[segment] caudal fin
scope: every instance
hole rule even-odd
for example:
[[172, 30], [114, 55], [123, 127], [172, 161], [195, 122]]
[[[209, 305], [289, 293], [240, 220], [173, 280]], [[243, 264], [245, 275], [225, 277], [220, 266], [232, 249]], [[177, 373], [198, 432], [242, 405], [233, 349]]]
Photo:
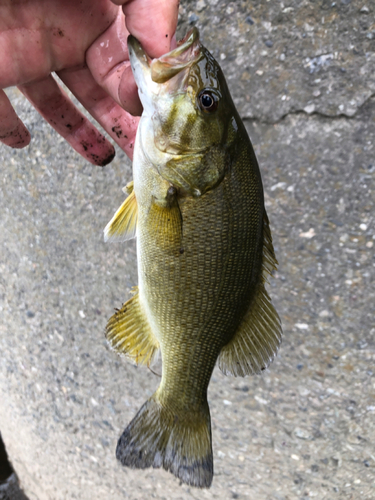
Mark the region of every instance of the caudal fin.
[[119, 439], [116, 451], [116, 458], [125, 466], [141, 469], [151, 467], [158, 468], [162, 467], [176, 476], [183, 482], [199, 488], [209, 488], [212, 482], [213, 474], [213, 463], [211, 437], [211, 429], [209, 409], [207, 403], [200, 411], [194, 412], [177, 413], [172, 409], [162, 406], [155, 393], [141, 408]]

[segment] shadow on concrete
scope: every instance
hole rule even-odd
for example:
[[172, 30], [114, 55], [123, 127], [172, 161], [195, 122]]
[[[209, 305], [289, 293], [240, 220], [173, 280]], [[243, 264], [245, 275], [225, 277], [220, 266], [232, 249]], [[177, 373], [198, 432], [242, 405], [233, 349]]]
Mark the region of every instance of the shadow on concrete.
[[0, 433], [0, 500], [29, 500], [27, 496], [23, 492], [20, 488], [19, 483], [17, 476], [12, 467], [9, 461], [4, 443]]

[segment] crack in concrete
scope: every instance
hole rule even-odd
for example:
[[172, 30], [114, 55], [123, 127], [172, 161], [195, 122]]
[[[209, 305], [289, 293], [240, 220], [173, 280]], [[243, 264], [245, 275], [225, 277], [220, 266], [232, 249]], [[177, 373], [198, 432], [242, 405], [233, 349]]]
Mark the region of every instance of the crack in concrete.
[[375, 98], [375, 91], [358, 107], [356, 111], [353, 115], [349, 115], [342, 113], [335, 115], [330, 115], [317, 111], [311, 112], [313, 113], [308, 113], [303, 109], [292, 110], [284, 114], [279, 119], [274, 121], [263, 119], [256, 117], [241, 117], [243, 121], [259, 123], [263, 125], [275, 125], [280, 123], [284, 120], [291, 115], [307, 115], [308, 117], [317, 116], [323, 118], [334, 120], [344, 119], [352, 119], [356, 118], [358, 114], [361, 110], [371, 99]]

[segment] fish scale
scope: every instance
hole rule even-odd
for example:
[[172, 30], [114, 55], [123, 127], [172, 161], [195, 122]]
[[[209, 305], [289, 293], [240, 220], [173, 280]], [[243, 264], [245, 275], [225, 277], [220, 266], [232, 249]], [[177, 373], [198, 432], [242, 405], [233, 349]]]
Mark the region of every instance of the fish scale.
[[131, 36], [128, 43], [130, 59], [144, 109], [135, 141], [133, 168], [134, 182], [128, 190], [130, 194], [105, 230], [106, 239], [125, 239], [137, 233], [138, 285], [134, 295], [109, 321], [105, 335], [113, 348], [140, 364], [149, 364], [157, 350], [161, 351], [163, 368], [161, 382], [156, 392], [142, 407], [119, 439], [116, 455], [123, 465], [136, 468], [163, 467], [188, 484], [199, 487], [210, 487], [213, 475], [210, 415], [207, 400], [207, 388], [216, 362], [224, 373], [239, 376], [261, 372], [273, 360], [281, 341], [281, 328], [278, 316], [264, 287], [266, 276], [277, 267], [268, 220], [264, 207], [262, 183], [256, 158], [249, 138], [232, 101], [220, 68], [212, 56], [199, 42], [198, 32], [194, 28], [173, 52], [155, 61], [149, 60], [138, 42]]

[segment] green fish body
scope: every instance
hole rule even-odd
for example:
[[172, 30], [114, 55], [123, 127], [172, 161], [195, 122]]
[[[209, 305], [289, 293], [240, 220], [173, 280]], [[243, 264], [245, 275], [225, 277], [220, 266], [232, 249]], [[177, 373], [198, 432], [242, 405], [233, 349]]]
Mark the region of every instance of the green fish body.
[[163, 366], [160, 387], [143, 406], [121, 436], [117, 448], [117, 457], [124, 465], [137, 468], [164, 467], [186, 483], [199, 487], [210, 487], [213, 475], [210, 415], [207, 400], [207, 389], [216, 361], [223, 373], [237, 376], [258, 373], [265, 369], [276, 355], [282, 336], [280, 321], [264, 286], [266, 277], [276, 266], [269, 225], [264, 206], [262, 183], [256, 157], [244, 126], [234, 106], [220, 68], [210, 53], [200, 44], [198, 32], [194, 28], [173, 52], [151, 62], [133, 36], [128, 40], [130, 59], [144, 109], [136, 138], [133, 166], [134, 181], [128, 187], [129, 195], [105, 230], [106, 239], [126, 239], [137, 234], [138, 284], [133, 297], [108, 321], [106, 337], [113, 348], [142, 364], [149, 364], [157, 350], [161, 350]]

